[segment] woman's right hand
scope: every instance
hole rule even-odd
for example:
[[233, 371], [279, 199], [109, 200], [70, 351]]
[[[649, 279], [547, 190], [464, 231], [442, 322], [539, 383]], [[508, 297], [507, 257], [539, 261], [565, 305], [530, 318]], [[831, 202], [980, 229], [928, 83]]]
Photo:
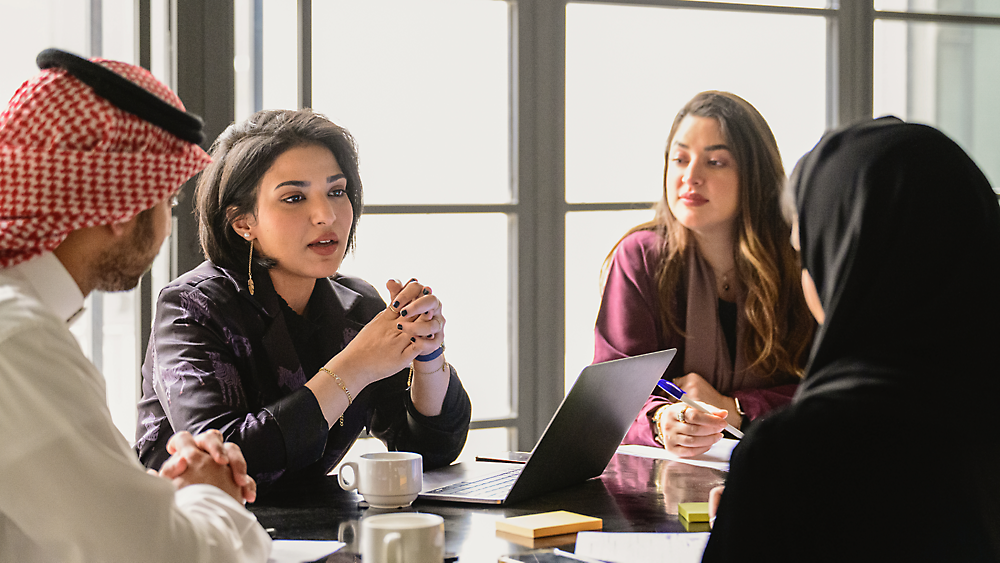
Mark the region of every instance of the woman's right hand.
[[420, 352], [408, 335], [397, 328], [397, 313], [387, 309], [380, 312], [369, 322], [361, 330], [343, 350], [328, 361], [318, 373], [304, 385], [311, 390], [319, 403], [324, 416], [331, 427], [340, 419], [355, 397], [370, 384], [394, 374], [407, 367]]
[[[328, 361], [318, 374], [306, 382], [306, 386], [313, 392], [319, 402], [325, 418], [332, 427], [349, 406], [352, 400], [368, 385], [397, 373], [411, 364], [417, 355], [428, 352], [425, 348], [435, 345], [432, 340], [413, 337], [401, 328], [402, 320], [400, 309], [389, 306], [369, 321], [343, 350]], [[404, 307], [424, 294], [424, 287], [414, 279], [405, 285], [407, 303], [399, 303], [398, 307]], [[399, 302], [397, 289], [391, 297], [395, 302]]]
[[399, 315], [391, 310], [386, 309], [375, 316], [340, 353], [328, 362], [327, 367], [336, 373], [358, 378], [364, 386], [394, 374], [406, 368], [420, 352], [408, 335], [397, 328]]
[[[427, 353], [438, 347], [443, 337], [444, 317], [425, 320], [421, 314], [430, 304], [436, 303], [439, 314], [440, 304], [430, 290], [415, 279], [411, 279], [404, 284], [392, 279], [387, 284], [390, 294], [390, 305], [373, 318], [340, 353], [328, 362], [327, 367], [339, 375], [360, 376], [364, 386], [394, 374], [407, 367], [418, 354]], [[416, 322], [421, 325], [420, 336], [414, 336], [411, 330], [403, 330]], [[405, 318], [400, 314], [405, 311], [409, 313]], [[432, 332], [430, 339], [424, 333]], [[435, 328], [428, 328], [428, 324], [433, 324]]]
[[712, 414], [704, 413], [681, 402], [659, 407], [654, 418], [658, 420], [657, 430], [660, 441], [669, 452], [680, 457], [687, 458], [702, 454], [722, 438], [722, 432], [725, 428], [727, 411], [702, 403]]

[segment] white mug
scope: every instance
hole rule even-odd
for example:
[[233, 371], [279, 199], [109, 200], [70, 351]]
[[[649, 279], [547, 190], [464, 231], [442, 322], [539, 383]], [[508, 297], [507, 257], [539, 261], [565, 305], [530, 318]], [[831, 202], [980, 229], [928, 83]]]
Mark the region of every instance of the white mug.
[[362, 560], [366, 563], [442, 563], [444, 556], [444, 521], [442, 517], [434, 514], [414, 512], [383, 514], [363, 518], [361, 522], [361, 550]]
[[[346, 490], [357, 490], [372, 507], [381, 508], [399, 508], [409, 506], [416, 498], [422, 487], [422, 456], [416, 453], [406, 452], [382, 452], [362, 455], [358, 462], [346, 462], [341, 466], [338, 476], [339, 485]], [[345, 470], [348, 466], [353, 472], [353, 480], [349, 482], [345, 477]]]

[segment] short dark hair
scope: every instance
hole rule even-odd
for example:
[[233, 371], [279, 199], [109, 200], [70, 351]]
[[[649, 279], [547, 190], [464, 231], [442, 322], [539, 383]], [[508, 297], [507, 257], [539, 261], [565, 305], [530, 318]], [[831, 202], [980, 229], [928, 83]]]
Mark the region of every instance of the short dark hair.
[[[324, 146], [331, 151], [347, 180], [347, 195], [353, 207], [353, 219], [346, 247], [348, 251], [354, 249], [356, 228], [363, 209], [363, 193], [356, 144], [350, 133], [324, 116], [310, 109], [297, 110], [262, 110], [240, 123], [231, 125], [214, 141], [210, 152], [214, 162], [199, 176], [195, 193], [200, 242], [206, 257], [217, 265], [234, 269], [245, 264], [249, 250], [247, 241], [238, 235], [231, 224], [241, 216], [256, 216], [260, 182], [277, 158], [290, 149], [306, 145]], [[256, 254], [259, 265], [269, 269], [276, 264], [272, 259]]]

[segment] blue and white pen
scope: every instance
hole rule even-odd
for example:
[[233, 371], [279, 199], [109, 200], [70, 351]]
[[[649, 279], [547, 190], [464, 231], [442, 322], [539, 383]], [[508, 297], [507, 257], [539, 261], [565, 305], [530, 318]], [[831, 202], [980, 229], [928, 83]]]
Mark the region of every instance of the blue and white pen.
[[[689, 398], [684, 391], [671, 382], [662, 379], [658, 381], [657, 385], [675, 399], [683, 402], [692, 408], [707, 414], [713, 414], [703, 406], [695, 401]], [[726, 430], [731, 434], [737, 438], [743, 438], [743, 433], [738, 429], [727, 423]]]

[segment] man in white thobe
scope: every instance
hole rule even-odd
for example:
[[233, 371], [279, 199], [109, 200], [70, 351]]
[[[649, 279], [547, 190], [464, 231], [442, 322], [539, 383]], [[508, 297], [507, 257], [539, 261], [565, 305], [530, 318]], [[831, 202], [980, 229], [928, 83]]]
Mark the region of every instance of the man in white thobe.
[[113, 61], [83, 59], [60, 51], [46, 50], [37, 57], [42, 73], [21, 86], [0, 118], [0, 563], [47, 561], [72, 562], [264, 562], [270, 551], [270, 538], [243, 504], [255, 495], [238, 447], [223, 443], [217, 433], [176, 435], [170, 446], [173, 455], [158, 475], [145, 472], [113, 422], [106, 403], [104, 379], [84, 355], [68, 328], [92, 290], [115, 291], [131, 289], [148, 268], [171, 227], [171, 202], [181, 184], [211, 161], [197, 144], [201, 139], [201, 120], [185, 112], [179, 98], [142, 68]]

